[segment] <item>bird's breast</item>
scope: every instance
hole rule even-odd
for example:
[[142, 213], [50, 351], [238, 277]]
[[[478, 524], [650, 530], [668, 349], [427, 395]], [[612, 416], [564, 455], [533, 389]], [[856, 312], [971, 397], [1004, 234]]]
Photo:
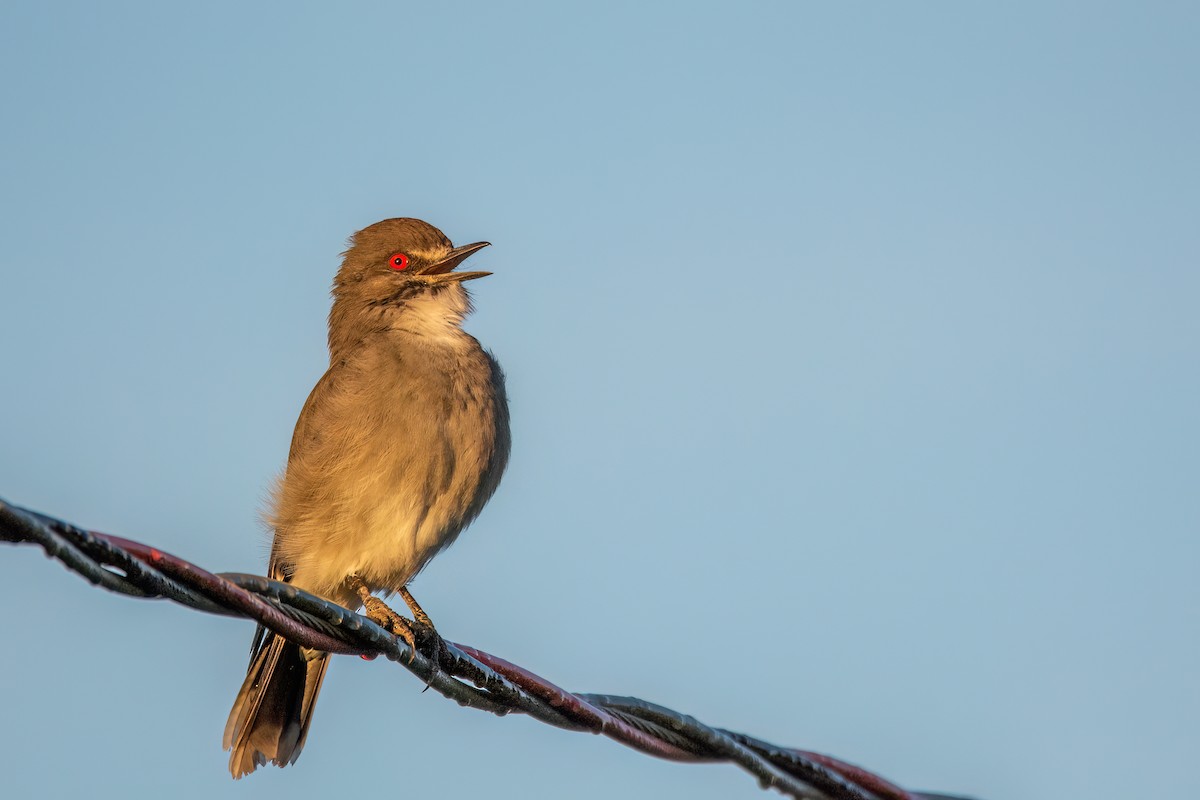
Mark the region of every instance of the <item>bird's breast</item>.
[[434, 555], [453, 540], [495, 489], [498, 448], [507, 449], [507, 414], [492, 362], [471, 336], [465, 339], [450, 346], [428, 341], [383, 341], [351, 354], [326, 377], [331, 387], [304, 410], [315, 418], [297, 423], [314, 429], [304, 442], [295, 444], [287, 472], [278, 491], [274, 517], [279, 555], [294, 565], [295, 583], [322, 594], [332, 591], [353, 573], [378, 590], [397, 591]]

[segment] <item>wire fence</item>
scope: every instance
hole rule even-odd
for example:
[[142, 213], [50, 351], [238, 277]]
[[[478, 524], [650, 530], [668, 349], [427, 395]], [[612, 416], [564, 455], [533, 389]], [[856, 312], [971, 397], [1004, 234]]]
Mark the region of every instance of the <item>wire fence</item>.
[[801, 800], [968, 800], [957, 796], [908, 791], [867, 770], [826, 755], [778, 746], [744, 734], [708, 726], [689, 716], [636, 698], [569, 692], [519, 666], [475, 648], [447, 641], [437, 655], [437, 663], [363, 616], [285, 584], [252, 574], [211, 573], [189, 562], [145, 544], [76, 527], [72, 524], [0, 500], [0, 541], [35, 545], [94, 584], [112, 591], [139, 598], [164, 598], [207, 613], [251, 619], [306, 648], [371, 658], [382, 655], [410, 670], [430, 687], [463, 706], [503, 715], [516, 712], [560, 728], [601, 734], [643, 753], [678, 762], [736, 764], [756, 778], [761, 786]]

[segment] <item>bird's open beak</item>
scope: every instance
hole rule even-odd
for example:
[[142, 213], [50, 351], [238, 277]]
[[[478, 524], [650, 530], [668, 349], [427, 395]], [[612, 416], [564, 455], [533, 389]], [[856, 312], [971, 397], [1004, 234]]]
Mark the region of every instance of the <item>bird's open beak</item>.
[[443, 259], [431, 265], [420, 274], [431, 284], [450, 282], [459, 282], [488, 276], [493, 273], [480, 271], [472, 272], [452, 272], [456, 267], [469, 256], [485, 247], [489, 246], [489, 242], [477, 242], [455, 248]]

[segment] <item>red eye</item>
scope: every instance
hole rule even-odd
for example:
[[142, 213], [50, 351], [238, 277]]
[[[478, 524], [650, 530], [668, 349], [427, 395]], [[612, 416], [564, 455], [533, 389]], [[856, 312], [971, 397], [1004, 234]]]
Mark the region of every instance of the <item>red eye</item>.
[[397, 271], [406, 269], [409, 263], [409, 259], [406, 254], [399, 252], [389, 257], [388, 262], [389, 265], [392, 269]]

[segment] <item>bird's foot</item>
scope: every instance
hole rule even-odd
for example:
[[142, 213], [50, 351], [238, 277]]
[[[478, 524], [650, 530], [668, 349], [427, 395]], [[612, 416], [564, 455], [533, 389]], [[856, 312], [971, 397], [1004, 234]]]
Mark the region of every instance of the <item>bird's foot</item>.
[[443, 639], [430, 622], [418, 620], [414, 626], [420, 649], [432, 665], [432, 670], [426, 682], [427, 690], [441, 670], [440, 663], [446, 646]]
[[431, 619], [421, 607], [406, 587], [402, 587], [398, 592], [413, 613], [414, 625], [423, 652], [433, 665], [433, 670], [426, 684], [427, 689], [440, 669], [441, 658], [446, 649], [444, 640], [437, 631]]
[[367, 617], [384, 629], [406, 641], [412, 649], [413, 654], [410, 658], [410, 664], [418, 647], [417, 636], [414, 623], [396, 612], [380, 599], [370, 594], [369, 589], [364, 585], [360, 584], [355, 587], [362, 603]]

